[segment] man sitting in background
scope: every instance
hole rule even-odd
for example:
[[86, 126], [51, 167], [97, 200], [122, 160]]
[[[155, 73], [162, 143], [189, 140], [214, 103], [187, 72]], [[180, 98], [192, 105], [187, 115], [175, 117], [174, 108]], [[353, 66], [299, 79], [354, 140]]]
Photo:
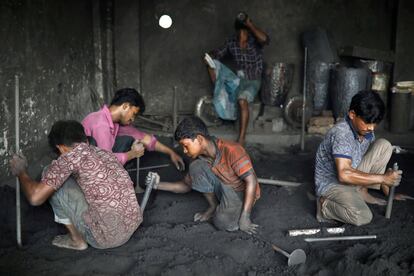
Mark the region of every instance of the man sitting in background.
[[[390, 187], [398, 185], [401, 180], [402, 171], [385, 170], [393, 151], [392, 145], [386, 139], [379, 139], [375, 141], [374, 130], [377, 124], [382, 120], [385, 110], [384, 103], [376, 92], [368, 91], [361, 91], [352, 98], [348, 114], [345, 120], [336, 124], [333, 128], [329, 130], [319, 147], [316, 154], [315, 182], [317, 199], [317, 218], [320, 222], [326, 219], [331, 219], [359, 226], [370, 223], [373, 214], [366, 203], [383, 205], [387, 202], [382, 199], [376, 198], [369, 194], [367, 188], [382, 189], [387, 196]], [[402, 195], [396, 195], [396, 199], [402, 199]]]
[[[237, 107], [239, 107], [240, 117], [240, 124], [239, 135], [237, 141], [244, 146], [249, 117], [249, 110], [248, 105], [253, 102], [261, 86], [261, 82], [263, 66], [263, 55], [262, 51], [264, 46], [269, 44], [270, 39], [268, 35], [255, 25], [245, 12], [240, 12], [236, 17], [234, 25], [236, 33], [228, 38], [223, 46], [210, 52], [210, 54], [214, 61], [207, 57], [208, 72], [212, 81], [215, 85], [214, 94], [214, 103], [216, 111], [221, 118], [227, 120], [237, 120]], [[230, 56], [236, 64], [237, 75], [219, 61], [226, 56]]]
[[123, 165], [132, 159], [137, 158], [143, 155], [143, 151], [138, 147], [137, 143], [142, 143], [146, 150], [152, 151], [154, 150], [169, 155], [176, 168], [180, 170], [184, 169], [184, 163], [181, 157], [170, 148], [160, 142], [153, 136], [140, 131], [131, 125], [134, 120], [135, 116], [145, 111], [145, 105], [142, 97], [135, 89], [129, 88], [122, 88], [116, 92], [109, 106], [104, 105], [101, 110], [91, 113], [85, 117], [82, 122], [86, 135], [94, 138], [96, 144], [99, 148], [114, 152], [117, 158]]
[[142, 216], [130, 177], [126, 171], [113, 154], [88, 144], [82, 125], [75, 121], [58, 121], [53, 125], [48, 137], [50, 146], [59, 154], [58, 159], [53, 161], [44, 171], [40, 182], [35, 181], [26, 173], [27, 161], [23, 156], [14, 155], [10, 162], [11, 172], [18, 177], [27, 198], [31, 205], [37, 206], [43, 204], [48, 198], [55, 214], [55, 221], [65, 225], [68, 231], [68, 235], [60, 235], [55, 237], [52, 244], [59, 247], [77, 250], [83, 250], [90, 246], [101, 249], [116, 247], [121, 245], [128, 241], [142, 221]]

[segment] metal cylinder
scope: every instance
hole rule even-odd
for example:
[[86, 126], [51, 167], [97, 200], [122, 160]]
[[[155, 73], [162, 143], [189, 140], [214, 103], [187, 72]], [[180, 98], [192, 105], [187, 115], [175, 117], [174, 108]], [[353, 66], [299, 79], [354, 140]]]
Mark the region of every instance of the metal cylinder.
[[362, 90], [371, 89], [371, 73], [368, 69], [364, 68], [350, 68], [343, 66], [336, 66], [332, 71], [330, 82], [333, 114], [335, 119], [342, 118], [346, 116], [349, 110], [349, 107], [353, 96]]
[[411, 90], [400, 89], [394, 86], [392, 89], [391, 97], [390, 120], [390, 131], [394, 133], [404, 133], [408, 132], [410, 124], [411, 95]]

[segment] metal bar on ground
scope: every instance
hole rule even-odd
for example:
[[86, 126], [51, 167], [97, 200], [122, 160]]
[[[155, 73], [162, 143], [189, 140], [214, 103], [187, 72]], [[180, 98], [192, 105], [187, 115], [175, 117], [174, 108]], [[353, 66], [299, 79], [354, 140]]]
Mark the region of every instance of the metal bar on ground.
[[307, 47], [305, 47], [304, 52], [304, 68], [303, 95], [302, 112], [302, 116], [301, 135], [301, 151], [304, 151], [305, 147], [305, 133], [306, 115], [306, 100], [307, 80], [307, 75], [306, 77], [307, 71], [307, 61], [308, 51]]
[[140, 170], [138, 171], [147, 170], [156, 169], [170, 166], [170, 164], [161, 164], [163, 165], [158, 165], [150, 166], [139, 168], [139, 166], [137, 166], [137, 168], [133, 169], [129, 169], [126, 171], [135, 171]]
[[[288, 230], [289, 237], [290, 236], [294, 236], [309, 235], [313, 235], [321, 232], [322, 229], [320, 228], [310, 228], [308, 229], [296, 229]], [[326, 228], [323, 228], [327, 233], [332, 234], [340, 234], [345, 232], [345, 228], [343, 227], [330, 227]]]
[[[20, 137], [19, 112], [19, 93], [20, 89], [19, 84], [19, 76], [15, 74], [15, 140], [16, 154], [19, 154], [20, 150], [19, 143]], [[19, 247], [22, 247], [21, 230], [21, 210], [20, 189], [20, 185], [18, 177], [16, 177], [16, 229], [17, 243]]]
[[299, 229], [289, 230], [288, 232], [289, 236], [293, 236], [308, 235], [313, 235], [318, 233], [322, 230], [318, 228], [314, 228], [316, 229]]
[[305, 238], [304, 240], [307, 242], [312, 242], [329, 241], [335, 241], [352, 240], [356, 240], [371, 239], [375, 239], [378, 237], [375, 235], [367, 235], [363, 236], [345, 236], [333, 237], [315, 238]]
[[268, 179], [262, 178], [258, 178], [258, 182], [262, 184], [267, 184], [280, 186], [284, 186], [297, 187], [301, 185], [302, 185], [302, 183], [296, 182], [285, 181], [279, 180]]

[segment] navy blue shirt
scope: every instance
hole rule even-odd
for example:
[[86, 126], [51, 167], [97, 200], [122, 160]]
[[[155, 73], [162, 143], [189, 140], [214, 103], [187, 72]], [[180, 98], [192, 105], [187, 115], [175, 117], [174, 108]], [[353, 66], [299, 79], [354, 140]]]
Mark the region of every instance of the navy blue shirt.
[[335, 158], [347, 158], [352, 160], [352, 168], [357, 168], [370, 145], [375, 139], [374, 133], [369, 133], [361, 140], [359, 140], [358, 134], [347, 116], [346, 119], [338, 123], [330, 129], [319, 146], [316, 154], [315, 175], [315, 191], [317, 196], [320, 196], [327, 192], [330, 186], [334, 184], [339, 184], [337, 170], [335, 162]]

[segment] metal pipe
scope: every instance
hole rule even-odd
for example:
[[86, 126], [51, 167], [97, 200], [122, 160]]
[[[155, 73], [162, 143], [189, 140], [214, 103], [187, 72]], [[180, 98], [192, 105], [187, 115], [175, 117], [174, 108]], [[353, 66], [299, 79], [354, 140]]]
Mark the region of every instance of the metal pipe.
[[176, 130], [178, 122], [177, 114], [178, 110], [178, 106], [177, 97], [178, 97], [177, 93], [177, 86], [174, 86], [173, 89], [173, 112], [172, 116], [173, 124], [173, 133]]
[[344, 236], [334, 237], [316, 238], [305, 238], [304, 240], [307, 242], [311, 242], [328, 241], [335, 241], [350, 240], [354, 240], [371, 239], [375, 239], [378, 237], [375, 235], [367, 235], [363, 236]]
[[159, 125], [163, 127], [167, 128], [170, 127], [166, 124], [159, 122], [158, 121], [147, 118], [141, 115], [140, 115], [136, 118], [142, 119], [144, 121], [154, 124]]
[[[390, 219], [392, 210], [393, 202], [395, 191], [395, 186], [392, 186], [389, 190], [389, 192], [387, 204], [385, 216], [388, 219]], [[393, 165], [393, 170], [396, 171], [398, 170], [398, 165], [399, 164], [395, 163]]]
[[159, 180], [159, 175], [158, 177], [157, 173], [151, 172], [149, 172], [146, 178], [146, 184], [145, 182], [146, 187], [142, 202], [140, 208], [141, 208], [141, 212], [144, 213], [145, 208], [147, 204], [149, 197], [154, 186], [155, 184], [156, 186], [157, 177]]
[[301, 185], [303, 183], [295, 182], [286, 181], [278, 180], [268, 179], [262, 178], [258, 178], [258, 182], [262, 184], [268, 184], [273, 185], [284, 186], [297, 187]]
[[318, 228], [314, 228], [316, 229], [299, 229], [289, 230], [288, 232], [289, 236], [293, 236], [308, 235], [313, 235], [318, 233], [322, 230]]
[[[16, 153], [18, 154], [20, 151], [19, 142], [20, 138], [19, 111], [19, 76], [15, 74], [15, 141]], [[19, 247], [22, 247], [21, 232], [21, 210], [20, 189], [20, 185], [18, 177], [16, 177], [16, 229], [17, 243]]]
[[136, 169], [129, 169], [126, 171], [133, 171], [140, 170], [138, 171], [147, 170], [161, 168], [170, 166], [170, 164], [161, 164], [163, 165], [158, 165], [150, 166], [139, 168], [139, 167], [138, 165]]
[[303, 94], [302, 113], [302, 117], [301, 136], [301, 151], [304, 151], [305, 147], [305, 133], [306, 113], [306, 104], [307, 76], [307, 60], [308, 50], [306, 46], [304, 49], [304, 73], [303, 90]]

